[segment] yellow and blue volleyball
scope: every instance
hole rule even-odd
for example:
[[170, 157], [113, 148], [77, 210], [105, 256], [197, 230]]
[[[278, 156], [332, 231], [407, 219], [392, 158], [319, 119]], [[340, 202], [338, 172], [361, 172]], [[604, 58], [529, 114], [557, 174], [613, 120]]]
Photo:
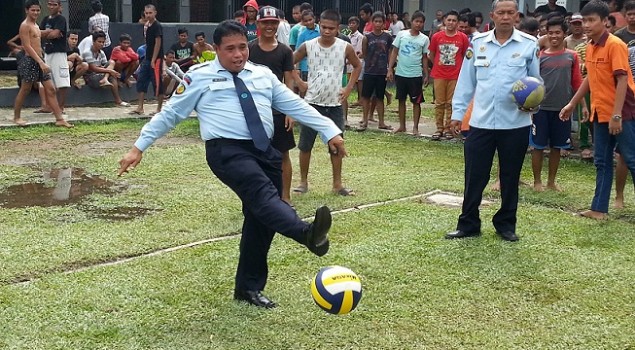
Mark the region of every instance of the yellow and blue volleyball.
[[322, 268], [311, 282], [311, 292], [313, 299], [317, 305], [328, 313], [341, 315], [346, 314], [356, 308], [362, 296], [362, 287], [360, 278], [351, 270], [347, 268], [339, 266], [330, 266]]
[[540, 79], [532, 77], [525, 77], [518, 80], [512, 85], [512, 97], [514, 101], [519, 107], [527, 109], [533, 109], [539, 106], [543, 101], [545, 94], [545, 87]]

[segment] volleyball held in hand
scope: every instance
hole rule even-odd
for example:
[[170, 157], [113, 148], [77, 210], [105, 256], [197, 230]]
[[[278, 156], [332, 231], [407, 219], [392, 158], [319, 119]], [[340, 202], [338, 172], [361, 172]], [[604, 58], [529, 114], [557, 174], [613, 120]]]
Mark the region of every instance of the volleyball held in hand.
[[529, 110], [534, 109], [542, 103], [545, 95], [545, 88], [543, 84], [539, 79], [532, 77], [525, 77], [518, 80], [512, 85], [512, 96], [515, 103], [522, 109]]
[[362, 295], [362, 287], [360, 278], [351, 270], [347, 268], [339, 266], [331, 266], [322, 268], [311, 282], [311, 293], [314, 300], [317, 305], [328, 313], [341, 315], [346, 314], [353, 310], [358, 304]]

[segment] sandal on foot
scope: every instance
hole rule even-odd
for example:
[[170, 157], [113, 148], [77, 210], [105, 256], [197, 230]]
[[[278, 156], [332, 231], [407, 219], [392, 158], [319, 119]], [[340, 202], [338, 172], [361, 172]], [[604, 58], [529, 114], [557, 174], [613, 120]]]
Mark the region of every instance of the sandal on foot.
[[137, 110], [134, 110], [129, 112], [126, 114], [133, 115], [143, 115], [143, 112], [141, 112]]
[[308, 192], [308, 186], [302, 185], [298, 185], [297, 187], [293, 188], [293, 192], [296, 193], [301, 193], [303, 194]]
[[353, 190], [352, 189], [342, 188], [338, 190], [333, 190], [333, 193], [337, 195], [344, 196], [354, 196], [355, 194]]
[[378, 126], [378, 129], [385, 130], [393, 130], [393, 127], [390, 125], [384, 125], [382, 126]]
[[436, 132], [431, 135], [431, 139], [434, 140], [440, 140], [443, 135], [441, 134], [443, 133], [438, 131]]

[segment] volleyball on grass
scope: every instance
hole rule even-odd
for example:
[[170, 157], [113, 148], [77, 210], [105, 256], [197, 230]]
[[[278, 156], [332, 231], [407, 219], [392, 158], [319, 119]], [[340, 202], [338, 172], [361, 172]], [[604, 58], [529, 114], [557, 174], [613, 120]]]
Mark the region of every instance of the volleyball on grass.
[[339, 266], [331, 266], [322, 268], [311, 282], [311, 292], [313, 299], [317, 305], [328, 313], [341, 315], [346, 314], [353, 310], [358, 304], [362, 295], [362, 287], [360, 278], [351, 270], [347, 268]]
[[526, 109], [533, 109], [539, 106], [543, 101], [545, 94], [545, 88], [543, 84], [539, 79], [532, 77], [525, 77], [518, 80], [512, 85], [512, 96], [515, 103], [520, 107]]

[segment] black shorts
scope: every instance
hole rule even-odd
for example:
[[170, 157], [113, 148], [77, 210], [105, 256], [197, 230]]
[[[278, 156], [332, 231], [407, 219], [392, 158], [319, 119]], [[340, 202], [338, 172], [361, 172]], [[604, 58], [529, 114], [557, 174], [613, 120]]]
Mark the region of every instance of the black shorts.
[[374, 96], [378, 99], [383, 100], [385, 95], [386, 83], [386, 75], [366, 75], [364, 79], [364, 83], [362, 89], [361, 96], [365, 98], [370, 98]]
[[38, 82], [42, 82], [53, 79], [50, 73], [44, 73], [38, 63], [31, 57], [25, 54], [17, 63], [17, 68], [18, 76], [21, 82], [30, 83]]
[[410, 78], [398, 76], [395, 76], [396, 94], [396, 99], [400, 101], [405, 100], [408, 95], [410, 96], [410, 101], [415, 104], [419, 104], [425, 102], [423, 94], [423, 77], [416, 77]]
[[160, 94], [164, 94], [164, 88], [162, 82], [162, 74], [163, 60], [160, 58], [158, 58], [155, 63], [155, 68], [153, 69], [149, 60], [144, 60], [140, 65], [139, 72], [137, 78], [136, 88], [137, 92], [141, 92], [146, 93], [148, 88], [151, 83], [155, 91], [154, 92], [155, 96], [159, 96]]
[[271, 143], [272, 147], [279, 151], [283, 153], [292, 149], [296, 147], [296, 142], [295, 144], [293, 129], [287, 131], [285, 127], [285, 114], [278, 114], [274, 112], [273, 116], [274, 126], [274, 134]]
[[571, 119], [564, 121], [559, 118], [559, 111], [548, 111], [540, 109], [539, 111], [532, 116], [532, 124], [530, 138], [530, 144], [533, 148], [541, 150], [546, 148], [571, 149]]

